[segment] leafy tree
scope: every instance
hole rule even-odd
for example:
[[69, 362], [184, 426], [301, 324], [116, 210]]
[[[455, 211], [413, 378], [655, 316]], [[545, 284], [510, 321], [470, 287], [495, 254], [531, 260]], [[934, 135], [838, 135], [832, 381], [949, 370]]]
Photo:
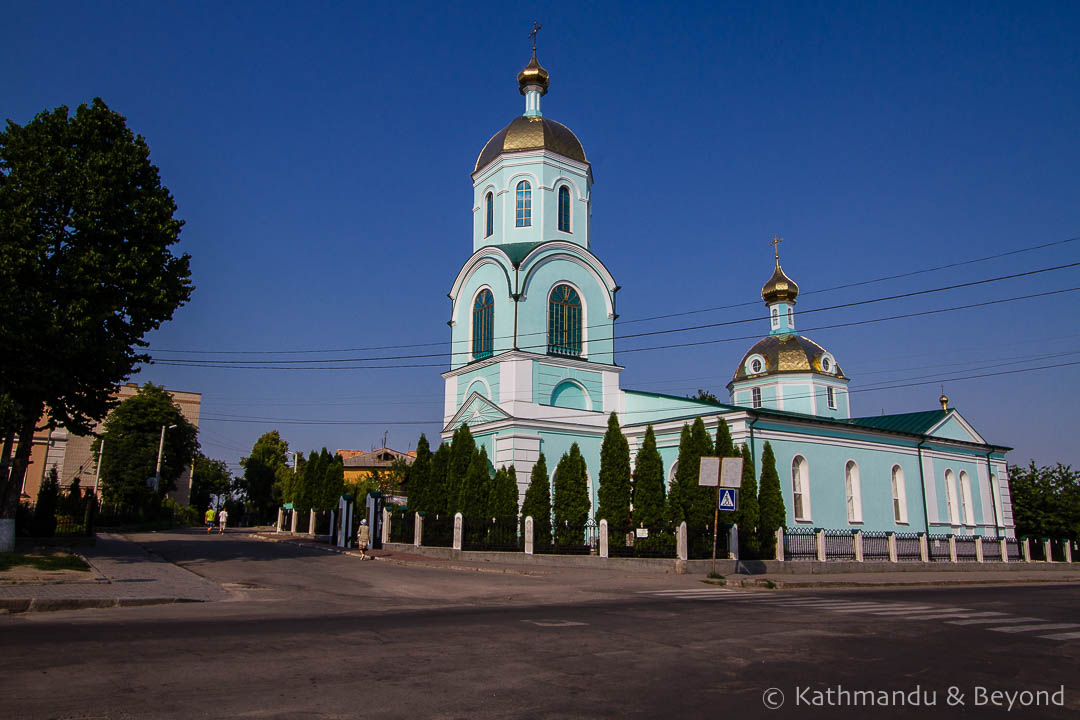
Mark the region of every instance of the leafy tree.
[[423, 433], [418, 439], [416, 456], [410, 470], [408, 493], [408, 507], [414, 511], [426, 511], [430, 508], [428, 499], [431, 474], [432, 455], [429, 444]]
[[564, 454], [556, 468], [553, 497], [553, 508], [556, 542], [560, 544], [570, 544], [581, 543], [584, 538], [581, 528], [586, 524], [589, 518], [590, 502], [588, 495], [588, 488], [586, 464], [577, 443], [573, 443], [569, 452]]
[[739, 527], [740, 556], [752, 559], [760, 556], [760, 545], [758, 535], [758, 527], [760, 523], [760, 517], [757, 482], [755, 476], [754, 461], [748, 446], [743, 445], [741, 451], [743, 462], [743, 466], [739, 497], [739, 509], [736, 513], [735, 521]]
[[715, 403], [719, 402], [717, 396], [710, 391], [699, 388], [694, 396], [687, 396], [688, 399], [696, 401], [712, 402]]
[[448, 483], [447, 476], [452, 452], [449, 444], [442, 443], [432, 456], [429, 481], [425, 494], [425, 502], [427, 506], [424, 510], [425, 514], [444, 516], [448, 515]]
[[775, 457], [770, 444], [766, 441], [763, 448], [759, 501], [759, 518], [758, 535], [760, 551], [766, 557], [771, 557], [775, 554], [776, 542], [775, 530], [785, 525], [786, 513], [775, 463]]
[[485, 447], [481, 446], [478, 452], [473, 453], [469, 468], [462, 486], [460, 499], [458, 504], [459, 510], [465, 518], [482, 518], [487, 517], [491, 487], [488, 458]]
[[496, 518], [511, 518], [516, 519], [518, 511], [518, 492], [515, 468], [512, 464], [509, 468], [503, 467], [495, 474], [492, 491], [488, 501], [487, 517]]
[[665, 507], [665, 485], [662, 459], [657, 449], [655, 435], [652, 425], [648, 425], [646, 430], [643, 444], [636, 457], [633, 487], [633, 518], [635, 527], [654, 528], [663, 523]]
[[521, 509], [521, 534], [525, 532], [525, 518], [531, 516], [534, 521], [534, 543], [536, 548], [546, 548], [550, 546], [552, 529], [551, 496], [546, 460], [544, 454], [540, 453], [538, 459], [531, 472], [529, 485], [526, 490]]
[[1075, 472], [1067, 465], [1037, 467], [1032, 460], [1028, 467], [1009, 466], [1009, 483], [1017, 535], [1044, 538], [1080, 539], [1080, 472]]
[[598, 476], [598, 499], [597, 519], [607, 519], [609, 528], [609, 537], [616, 538], [624, 536], [630, 527], [631, 473], [629, 445], [621, 430], [616, 414], [612, 412], [609, 417], [607, 430], [602, 443], [600, 465]]
[[55, 534], [56, 515], [60, 494], [59, 480], [56, 465], [51, 466], [43, 479], [38, 491], [33, 518], [33, 534], [38, 537], [51, 537]]
[[[5, 424], [0, 463], [0, 519], [12, 519], [24, 478], [35, 428], [44, 410], [51, 425], [63, 425], [72, 433], [88, 434], [115, 404], [114, 393], [149, 356], [137, 350], [146, 347], [145, 335], [172, 317], [174, 311], [188, 300], [192, 291], [188, 255], [173, 256], [169, 248], [178, 241], [182, 222], [173, 218], [177, 206], [150, 159], [147, 143], [128, 129], [125, 118], [98, 99], [80, 106], [72, 118], [65, 106], [41, 113], [23, 127], [11, 121], [0, 134], [0, 278], [0, 396], [6, 396], [20, 417], [14, 426]], [[13, 524], [0, 522], [0, 552], [13, 548]], [[17, 436], [20, 446], [8, 473], [11, 449]]]
[[80, 479], [76, 477], [65, 493], [61, 491], [56, 514], [70, 516], [78, 521], [82, 519], [85, 511], [85, 503], [83, 494], [80, 485]]
[[[169, 393], [162, 387], [147, 383], [137, 393], [120, 404], [106, 419], [102, 436], [93, 442], [93, 452], [98, 453], [104, 440], [107, 451], [100, 471], [103, 497], [106, 501], [142, 508], [160, 499], [160, 495], [176, 488], [176, 481], [198, 452], [197, 430], [183, 415]], [[165, 428], [160, 481], [157, 498], [146, 480], [154, 476], [163, 426]]]
[[668, 495], [670, 517], [675, 524], [685, 520], [688, 525], [702, 527], [712, 524], [714, 515], [715, 492], [713, 488], [699, 486], [698, 481], [700, 470], [700, 457], [713, 454], [713, 446], [701, 417], [695, 419], [693, 426], [684, 425], [680, 441], [680, 449], [676, 474]]
[[463, 497], [462, 491], [470, 466], [477, 451], [475, 443], [467, 424], [463, 424], [455, 432], [451, 443], [450, 456], [447, 471], [447, 513], [452, 515], [458, 512], [464, 512], [461, 504]]
[[250, 456], [241, 458], [240, 463], [244, 470], [244, 475], [238, 480], [238, 487], [245, 496], [249, 507], [259, 522], [266, 522], [274, 518], [281, 499], [280, 488], [287, 483], [291, 472], [286, 463], [288, 445], [276, 430], [264, 434], [254, 443]]
[[193, 469], [190, 505], [204, 511], [213, 502], [217, 506], [222, 506], [227, 502], [233, 488], [233, 478], [225, 462], [209, 458], [200, 452], [196, 457]]

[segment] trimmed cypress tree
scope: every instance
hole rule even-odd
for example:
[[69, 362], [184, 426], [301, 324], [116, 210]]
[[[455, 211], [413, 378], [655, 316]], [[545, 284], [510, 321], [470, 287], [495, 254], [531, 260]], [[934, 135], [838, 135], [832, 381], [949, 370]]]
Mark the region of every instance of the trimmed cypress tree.
[[338, 506], [339, 498], [344, 492], [344, 459], [340, 456], [335, 454], [332, 458], [325, 475], [324, 481], [317, 498], [315, 509], [324, 511], [334, 509]]
[[759, 501], [759, 518], [758, 535], [762, 556], [769, 557], [774, 556], [776, 543], [775, 531], [785, 525], [786, 513], [775, 463], [775, 457], [770, 444], [766, 441], [763, 448]]
[[597, 521], [606, 518], [609, 528], [609, 538], [622, 538], [630, 528], [630, 507], [631, 497], [629, 444], [621, 431], [616, 414], [612, 412], [609, 417], [608, 428], [603, 440], [598, 478], [598, 506], [596, 514]]
[[410, 468], [408, 494], [408, 506], [411, 511], [427, 511], [429, 501], [427, 496], [429, 491], [428, 486], [430, 482], [432, 455], [429, 444], [424, 434], [421, 434], [418, 441], [415, 459]]
[[550, 546], [551, 542], [552, 521], [551, 516], [551, 495], [545, 456], [541, 452], [537, 461], [533, 467], [521, 509], [521, 532], [524, 536], [525, 526], [525, 518], [531, 516], [534, 521], [534, 543], [537, 548], [546, 548]]
[[699, 486], [698, 481], [700, 470], [700, 457], [712, 454], [713, 449], [711, 440], [704, 426], [703, 420], [699, 417], [694, 420], [693, 426], [684, 425], [680, 441], [680, 449], [675, 479], [672, 483], [669, 495], [669, 514], [674, 524], [685, 520], [688, 525], [702, 527], [713, 524], [715, 493], [713, 488]]
[[553, 497], [553, 509], [556, 544], [579, 544], [584, 542], [583, 527], [588, 522], [590, 505], [587, 486], [586, 466], [577, 443], [573, 443], [569, 452], [564, 454], [556, 469]]
[[448, 513], [448, 497], [447, 476], [451, 451], [450, 445], [442, 443], [432, 456], [430, 473], [426, 493], [426, 500], [427, 508], [423, 511], [428, 515], [445, 517]]
[[487, 517], [490, 489], [490, 479], [486, 449], [482, 445], [478, 452], [474, 452], [464, 481], [461, 487], [461, 496], [458, 503], [458, 510], [465, 518], [474, 519], [481, 519]]
[[653, 528], [663, 523], [665, 512], [665, 486], [662, 459], [657, 449], [655, 435], [651, 423], [646, 429], [643, 445], [637, 454], [633, 479], [633, 522], [636, 527]]
[[741, 451], [743, 459], [743, 468], [739, 496], [739, 509], [736, 513], [736, 521], [739, 527], [740, 556], [750, 559], [758, 558], [760, 551], [760, 545], [757, 534], [757, 530], [760, 523], [760, 517], [757, 484], [755, 474], [753, 458], [748, 446], [743, 445]]
[[492, 491], [488, 499], [487, 517], [504, 519], [509, 518], [516, 519], [518, 506], [516, 501], [518, 496], [516, 478], [513, 466], [508, 469], [504, 466], [496, 472], [492, 485]]
[[447, 474], [447, 514], [452, 515], [458, 512], [465, 513], [460, 501], [464, 498], [462, 491], [474, 456], [477, 452], [475, 442], [467, 425], [463, 424], [455, 432], [452, 440], [449, 463]]

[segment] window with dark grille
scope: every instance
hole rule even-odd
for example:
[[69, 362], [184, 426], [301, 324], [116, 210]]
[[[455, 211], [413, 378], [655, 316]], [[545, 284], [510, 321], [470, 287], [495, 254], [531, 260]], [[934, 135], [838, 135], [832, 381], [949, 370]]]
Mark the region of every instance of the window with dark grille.
[[559, 189], [558, 196], [558, 230], [564, 232], [570, 233], [570, 195], [568, 187], [564, 186]]
[[516, 227], [527, 227], [531, 226], [531, 186], [529, 182], [525, 181], [520, 181], [516, 188]]
[[473, 359], [479, 359], [490, 357], [493, 351], [494, 305], [492, 293], [485, 289], [476, 296], [473, 311]]
[[580, 356], [582, 347], [582, 311], [580, 298], [575, 290], [568, 285], [563, 284], [556, 287], [552, 293], [549, 303], [548, 354], [568, 356]]

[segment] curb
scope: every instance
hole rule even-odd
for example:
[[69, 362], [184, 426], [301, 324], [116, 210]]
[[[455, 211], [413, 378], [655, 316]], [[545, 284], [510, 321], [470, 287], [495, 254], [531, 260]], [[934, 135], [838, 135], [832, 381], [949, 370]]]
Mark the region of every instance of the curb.
[[869, 583], [849, 581], [802, 582], [770, 578], [755, 578], [728, 582], [728, 587], [757, 588], [767, 588], [771, 582], [774, 589], [804, 590], [823, 589], [865, 589], [921, 587], [988, 586], [1015, 585], [1053, 585], [1076, 584], [1077, 580], [1063, 580], [1059, 578], [1036, 579], [1030, 578], [1021, 580], [1002, 578], [975, 580], [953, 579], [939, 580], [924, 580], [905, 582], [889, 582]]
[[27, 612], [46, 612], [70, 610], [134, 607], [167, 604], [205, 602], [197, 599], [174, 597], [126, 598], [114, 597], [116, 598], [40, 598], [18, 599], [0, 599], [0, 614], [17, 614]]

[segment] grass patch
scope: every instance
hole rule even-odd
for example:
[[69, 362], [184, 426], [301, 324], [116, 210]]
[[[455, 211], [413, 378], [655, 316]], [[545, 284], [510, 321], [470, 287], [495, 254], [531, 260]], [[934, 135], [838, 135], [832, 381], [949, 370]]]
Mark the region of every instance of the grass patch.
[[18, 566], [26, 566], [41, 570], [66, 570], [89, 571], [89, 566], [82, 558], [72, 555], [63, 554], [49, 555], [38, 555], [15, 553], [0, 553], [0, 571], [5, 571]]
[[768, 589], [777, 589], [778, 585], [772, 580], [766, 579], [764, 582], [765, 587]]
[[722, 579], [725, 577], [724, 576], [716, 572], [709, 572], [706, 576], [710, 579]]

